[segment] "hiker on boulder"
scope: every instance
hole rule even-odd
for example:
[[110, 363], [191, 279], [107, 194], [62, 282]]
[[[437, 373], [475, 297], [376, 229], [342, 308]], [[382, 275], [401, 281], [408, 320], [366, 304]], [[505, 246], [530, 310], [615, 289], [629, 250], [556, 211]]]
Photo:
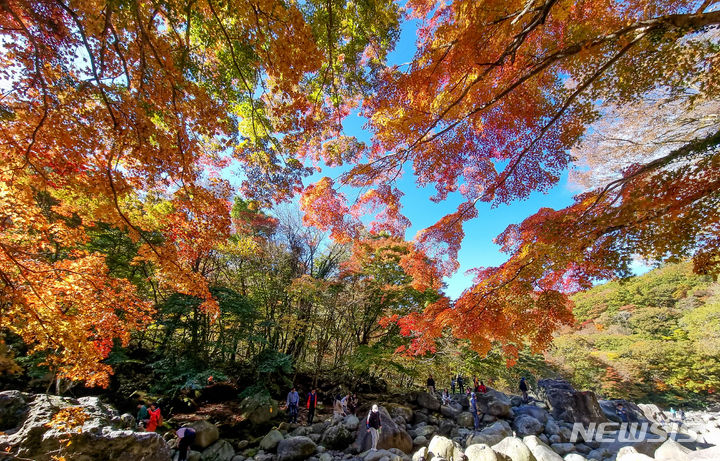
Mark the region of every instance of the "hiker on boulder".
[[473, 391], [470, 395], [469, 408], [474, 420], [474, 429], [475, 431], [479, 430], [480, 422], [479, 413], [477, 405], [476, 397]]
[[377, 451], [377, 445], [380, 433], [382, 428], [381, 419], [379, 411], [377, 404], [373, 404], [372, 408], [368, 415], [366, 419], [366, 426], [367, 432], [371, 433], [371, 451]]
[[454, 376], [451, 379], [451, 390], [452, 394], [455, 394], [456, 382], [456, 380]]
[[449, 405], [450, 401], [450, 395], [447, 388], [445, 388], [442, 393], [441, 396], [442, 404], [445, 405]]
[[149, 410], [149, 418], [146, 427], [146, 432], [155, 432], [158, 426], [162, 424], [163, 420], [160, 409], [156, 403], [151, 403]]
[[521, 377], [519, 384], [519, 390], [520, 390], [522, 394], [523, 402], [526, 403], [528, 402], [528, 393], [527, 395], [528, 388], [527, 384], [525, 380], [525, 377]]
[[435, 382], [432, 376], [432, 374], [430, 374], [427, 380], [427, 389], [428, 393], [433, 394], [435, 393]]
[[178, 457], [178, 461], [187, 461], [188, 450], [192, 444], [195, 440], [196, 436], [196, 432], [194, 428], [188, 427], [183, 427], [176, 431], [179, 440], [178, 443], [178, 449], [179, 453]]
[[477, 387], [477, 392], [483, 393], [487, 392], [487, 389], [483, 382], [484, 381], [480, 381], [480, 383]]

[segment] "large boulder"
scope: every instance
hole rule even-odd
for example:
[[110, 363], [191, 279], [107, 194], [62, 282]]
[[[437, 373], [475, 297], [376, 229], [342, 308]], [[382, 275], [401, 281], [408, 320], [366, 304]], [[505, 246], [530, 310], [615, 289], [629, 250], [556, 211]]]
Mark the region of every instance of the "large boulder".
[[454, 450], [454, 446], [453, 441], [445, 437], [436, 435], [432, 438], [428, 447], [428, 456], [431, 457], [433, 456], [447, 459], [451, 459], [453, 455]]
[[628, 422], [649, 422], [649, 419], [645, 415], [642, 409], [638, 405], [623, 399], [615, 399], [613, 400], [598, 400], [601, 410], [608, 420], [615, 422], [621, 422], [621, 418], [616, 414], [617, 405], [622, 404], [626, 412], [627, 412]]
[[466, 447], [475, 444], [484, 444], [492, 446], [498, 443], [508, 436], [512, 436], [513, 432], [510, 426], [506, 421], [500, 420], [476, 434], [473, 434], [468, 437], [466, 441]]
[[546, 379], [538, 381], [538, 396], [548, 407], [552, 415], [557, 419], [572, 422], [578, 422], [583, 424], [607, 422], [607, 419], [600, 406], [594, 393], [589, 391], [576, 391], [567, 381], [552, 379]]
[[497, 455], [492, 448], [485, 444], [475, 444], [467, 447], [465, 451], [465, 455], [469, 461], [498, 461]]
[[492, 446], [492, 450], [498, 454], [503, 459], [508, 459], [512, 461], [536, 461], [534, 456], [528, 447], [524, 444], [522, 440], [516, 437], [507, 437], [498, 443]]
[[301, 436], [297, 437], [292, 437], [282, 440], [277, 447], [277, 457], [278, 461], [300, 461], [305, 459], [314, 454], [317, 448], [316, 444], [308, 437]]
[[459, 413], [456, 418], [456, 423], [461, 426], [466, 427], [474, 427], [474, 419], [472, 413], [465, 411], [460, 413]]
[[511, 406], [509, 397], [503, 393], [493, 389], [489, 389], [485, 392], [476, 392], [476, 400], [479, 412], [501, 417], [507, 417], [510, 412]]
[[464, 456], [462, 448], [459, 444], [445, 437], [436, 435], [432, 439], [427, 449], [427, 457], [433, 457], [442, 458], [448, 460], [461, 460]]
[[657, 461], [687, 461], [690, 459], [689, 454], [692, 451], [671, 439], [667, 439], [661, 446], [657, 448], [654, 454], [654, 459]]
[[530, 435], [537, 435], [541, 434], [544, 430], [544, 425], [539, 421], [535, 418], [527, 414], [523, 414], [513, 420], [513, 428], [519, 437], [524, 437]]
[[545, 444], [536, 436], [530, 436], [523, 437], [523, 442], [531, 451], [537, 461], [563, 461], [562, 457], [553, 451], [550, 447]]
[[412, 422], [414, 418], [414, 414], [413, 410], [409, 406], [393, 403], [389, 403], [384, 405], [385, 406], [392, 418], [401, 417], [408, 423]]
[[245, 421], [249, 421], [252, 425], [261, 425], [267, 423], [272, 418], [278, 414], [278, 407], [277, 402], [265, 396], [258, 394], [244, 398], [239, 405], [240, 418]]
[[202, 451], [201, 458], [202, 461], [231, 461], [235, 454], [235, 452], [231, 444], [226, 440], [219, 440]]
[[522, 405], [513, 409], [513, 413], [516, 418], [522, 415], [527, 415], [531, 416], [543, 424], [547, 423], [549, 414], [545, 409], [532, 405]]
[[454, 419], [462, 412], [462, 407], [458, 406], [457, 408], [453, 406], [447, 405], [441, 405], [440, 409], [440, 413], [444, 416]]
[[637, 406], [643, 414], [645, 418], [651, 421], [658, 422], [659, 417], [662, 412], [657, 405], [653, 404], [638, 404]]
[[[413, 443], [412, 439], [405, 429], [397, 425], [388, 412], [382, 405], [379, 409], [382, 427], [377, 446], [380, 449], [387, 449], [396, 448], [406, 453], [410, 453], [413, 448]], [[351, 446], [355, 452], [363, 452], [371, 448], [371, 434], [367, 432], [366, 428], [364, 424], [360, 424], [356, 434], [355, 440]], [[360, 408], [358, 413], [362, 415], [366, 414], [369, 409], [365, 406]]]
[[[328, 427], [323, 434], [319, 444], [329, 449], [336, 450], [343, 450], [353, 441], [354, 437], [353, 433], [343, 424], [336, 424]], [[357, 429], [358, 423], [355, 424], [355, 429]]]
[[[94, 396], [77, 399], [41, 394], [34, 395], [5, 390], [0, 396], [4, 425], [15, 424], [15, 427], [5, 427], [0, 435], [0, 451], [12, 457], [30, 459], [37, 461], [49, 461], [54, 456], [62, 456], [68, 459], [78, 460], [109, 459], [120, 461], [171, 461], [171, 451], [167, 444], [159, 434], [152, 432], [138, 432], [116, 429], [122, 422], [117, 411]], [[71, 430], [61, 427], [50, 427], [48, 424], [59, 411], [71, 408], [80, 408], [84, 422]]]
[[193, 447], [201, 450], [211, 445], [219, 439], [219, 430], [215, 425], [205, 420], [199, 420], [192, 423], [188, 426], [194, 428], [197, 434], [193, 443]]
[[419, 392], [417, 396], [417, 401], [418, 405], [429, 410], [436, 411], [440, 409], [441, 403], [436, 397], [436, 396], [431, 394], [427, 392]]
[[274, 429], [269, 432], [263, 438], [260, 442], [259, 446], [262, 450], [269, 451], [274, 451], [277, 446], [284, 438], [283, 434], [279, 430]]

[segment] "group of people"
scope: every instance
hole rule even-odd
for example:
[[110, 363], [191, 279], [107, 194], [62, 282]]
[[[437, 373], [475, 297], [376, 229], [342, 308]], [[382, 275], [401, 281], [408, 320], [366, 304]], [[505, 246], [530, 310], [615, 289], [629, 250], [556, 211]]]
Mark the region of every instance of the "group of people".
[[[148, 432], [155, 432], [163, 423], [162, 413], [158, 403], [153, 402], [148, 405], [144, 403], [138, 404], [137, 423], [139, 428], [143, 429]], [[178, 450], [179, 452], [178, 461], [187, 461], [188, 452], [195, 439], [196, 433], [195, 429], [188, 427], [182, 427], [175, 432], [178, 437]]]
[[[465, 393], [469, 400], [469, 409], [474, 419], [474, 426], [475, 430], [479, 430], [480, 423], [485, 414], [479, 410], [477, 399], [477, 395], [486, 393], [488, 389], [484, 382], [473, 376], [473, 382], [472, 387], [465, 388], [463, 376], [459, 374], [451, 378], [451, 394], [446, 387], [441, 394], [441, 400], [443, 405], [448, 405], [451, 401], [451, 395], [456, 393], [456, 385], [461, 395]], [[521, 392], [523, 403], [529, 402], [528, 391], [528, 386], [525, 377], [521, 377], [517, 389]], [[435, 395], [435, 382], [431, 373], [426, 382], [428, 392]]]
[[[358, 400], [356, 394], [352, 393], [344, 395], [338, 395], [334, 398], [333, 407], [333, 413], [336, 415], [345, 416], [356, 413], [358, 405]], [[288, 394], [286, 400], [286, 407], [288, 414], [288, 422], [297, 424], [299, 411], [300, 397], [295, 387], [293, 387]], [[306, 407], [308, 411], [307, 425], [312, 425], [318, 402], [318, 393], [317, 389], [312, 389], [308, 394], [306, 403]]]

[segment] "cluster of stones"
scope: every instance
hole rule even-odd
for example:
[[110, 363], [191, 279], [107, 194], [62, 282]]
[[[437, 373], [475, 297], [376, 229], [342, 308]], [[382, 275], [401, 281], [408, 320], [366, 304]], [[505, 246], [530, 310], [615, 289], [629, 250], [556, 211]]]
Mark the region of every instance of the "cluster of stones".
[[[605, 433], [616, 441], [572, 440], [573, 424], [591, 425], [616, 421], [615, 404], [623, 403], [633, 421], [654, 423], [660, 411], [655, 405], [638, 405], [625, 401], [598, 401], [593, 393], [576, 391], [566, 382], [558, 380], [542, 380], [533, 404], [523, 404], [521, 399], [492, 389], [477, 395], [477, 406], [483, 414], [482, 427], [476, 432], [467, 396], [453, 395], [448, 405], [442, 405], [437, 396], [424, 392], [398, 396], [373, 396], [357, 410], [359, 416], [333, 417], [309, 426], [281, 423], [265, 434], [249, 440], [221, 439], [219, 429], [207, 420], [190, 423], [197, 435], [189, 457], [190, 461], [577, 461], [719, 460], [720, 454], [720, 437], [720, 418], [709, 412], [688, 413], [688, 418], [704, 429], [696, 437], [695, 446], [682, 445], [671, 440], [619, 442], [616, 432]], [[148, 461], [169, 461], [173, 458], [176, 441], [171, 433], [164, 439], [158, 434], [132, 431], [121, 427], [132, 427], [134, 421], [131, 415], [121, 415], [95, 398], [73, 399], [6, 391], [0, 393], [0, 452], [7, 451], [19, 457], [46, 461], [62, 447], [68, 459], [102, 459]], [[45, 424], [60, 407], [81, 405], [90, 416], [80, 433], [71, 434], [72, 444], [65, 446], [68, 435]], [[382, 426], [377, 450], [370, 450], [370, 440], [363, 419], [372, 403], [379, 403]], [[248, 420], [254, 424], [267, 423], [270, 417], [277, 415], [276, 403], [270, 402], [268, 409], [255, 406], [247, 410]]]

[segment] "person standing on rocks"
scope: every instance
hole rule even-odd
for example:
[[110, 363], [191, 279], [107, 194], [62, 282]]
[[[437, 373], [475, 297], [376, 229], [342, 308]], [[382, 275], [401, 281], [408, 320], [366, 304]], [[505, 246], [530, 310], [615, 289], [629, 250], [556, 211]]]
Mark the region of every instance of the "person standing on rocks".
[[428, 393], [433, 394], [435, 393], [435, 382], [433, 378], [432, 374], [430, 374], [427, 380], [427, 389]]
[[523, 403], [527, 403], [528, 401], [528, 393], [527, 395], [528, 388], [527, 384], [525, 380], [525, 377], [521, 377], [519, 385], [519, 389], [522, 393]]
[[358, 406], [358, 398], [356, 394], [352, 393], [350, 396], [348, 404], [348, 410], [351, 414], [355, 414], [357, 410]]
[[622, 424], [623, 423], [627, 423], [628, 421], [628, 416], [627, 412], [624, 408], [622, 403], [618, 403], [616, 407], [616, 414], [620, 419]]
[[159, 406], [155, 403], [151, 403], [149, 410], [149, 418], [146, 427], [146, 432], [155, 432], [158, 426], [162, 424], [163, 420]]
[[368, 415], [366, 419], [366, 426], [367, 432], [369, 432], [371, 436], [371, 451], [377, 451], [377, 445], [380, 433], [382, 428], [381, 419], [378, 406], [377, 404], [373, 404], [372, 408]]
[[289, 418], [289, 423], [297, 423], [298, 408], [299, 402], [299, 395], [294, 386], [287, 395], [286, 404], [288, 410]]
[[455, 394], [456, 382], [456, 380], [454, 376], [451, 379], [451, 390], [452, 394]]
[[144, 427], [147, 423], [150, 417], [147, 406], [143, 403], [142, 403], [138, 405], [137, 423], [138, 422], [138, 427]]
[[464, 392], [463, 380], [462, 375], [458, 374], [457, 379], [457, 384], [459, 388], [459, 393], [461, 394], [465, 393]]
[[308, 395], [307, 406], [308, 411], [307, 426], [312, 425], [317, 404], [317, 389], [313, 389]]
[[473, 416], [474, 422], [474, 430], [477, 431], [479, 430], [480, 422], [479, 414], [476, 397], [474, 392], [471, 392], [470, 397], [469, 405], [470, 411]]
[[477, 391], [481, 393], [483, 393], [487, 392], [487, 389], [483, 382], [484, 381], [480, 381], [480, 383], [478, 387], [477, 386]]

